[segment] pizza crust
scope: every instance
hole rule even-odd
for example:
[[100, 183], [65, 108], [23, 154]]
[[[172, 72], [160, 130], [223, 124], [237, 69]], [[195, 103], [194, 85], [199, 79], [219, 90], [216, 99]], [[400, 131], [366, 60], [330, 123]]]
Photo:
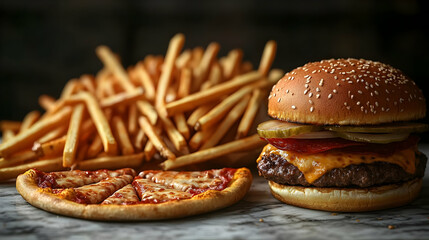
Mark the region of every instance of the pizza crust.
[[230, 182], [228, 187], [221, 191], [209, 190], [201, 194], [196, 195], [190, 199], [169, 201], [164, 203], [148, 204], [120, 205], [84, 204], [77, 203], [60, 198], [51, 193], [49, 189], [39, 188], [36, 181], [37, 178], [35, 170], [30, 170], [18, 177], [16, 183], [17, 190], [27, 202], [36, 207], [54, 213], [67, 216], [92, 220], [132, 221], [143, 220], [154, 220], [179, 218], [209, 212], [232, 205], [244, 197], [250, 188], [252, 180], [252, 174], [247, 168], [239, 168], [235, 173], [233, 178]]

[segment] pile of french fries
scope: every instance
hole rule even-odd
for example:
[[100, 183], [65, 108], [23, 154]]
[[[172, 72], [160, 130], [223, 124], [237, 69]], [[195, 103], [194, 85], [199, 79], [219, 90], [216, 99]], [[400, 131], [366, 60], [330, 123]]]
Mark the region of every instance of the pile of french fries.
[[[27, 114], [21, 122], [1, 121], [2, 141], [0, 145], [0, 180], [13, 178], [31, 168], [36, 168], [43, 171], [57, 171], [67, 169], [93, 170], [106, 168], [113, 169], [128, 167], [139, 168], [145, 163], [157, 158], [163, 160], [161, 167], [167, 170], [202, 162], [232, 153], [245, 151], [261, 147], [265, 143], [256, 135], [249, 136], [249, 132], [258, 110], [268, 90], [284, 73], [280, 70], [270, 70], [276, 51], [276, 44], [273, 40], [267, 43], [263, 52], [258, 69], [254, 70], [251, 63], [243, 60], [243, 52], [239, 49], [233, 49], [225, 57], [217, 58], [220, 47], [218, 43], [210, 43], [206, 49], [199, 47], [182, 51], [185, 39], [184, 34], [177, 34], [170, 41], [165, 57], [149, 55], [135, 65], [125, 69], [116, 55], [106, 46], [98, 46], [95, 52], [105, 66], [94, 76], [86, 74], [67, 82], [58, 100], [46, 95], [40, 96], [39, 103], [46, 112], [33, 111]], [[237, 122], [236, 138], [225, 141], [224, 137]]]

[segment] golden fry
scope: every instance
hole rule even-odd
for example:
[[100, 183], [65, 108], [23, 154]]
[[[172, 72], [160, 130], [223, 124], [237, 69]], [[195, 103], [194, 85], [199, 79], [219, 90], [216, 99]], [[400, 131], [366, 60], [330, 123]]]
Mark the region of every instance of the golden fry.
[[242, 115], [249, 101], [250, 96], [248, 95], [247, 95], [232, 109], [231, 110], [217, 127], [217, 129], [211, 137], [202, 145], [201, 149], [206, 149], [215, 146], [222, 138], [228, 131], [231, 127]]
[[148, 100], [153, 101], [155, 98], [155, 90], [154, 81], [146, 70], [144, 64], [140, 63], [138, 63], [135, 69], [135, 72], [138, 79], [141, 83], [144, 89], [144, 93], [146, 97]]
[[238, 127], [237, 132], [236, 139], [242, 138], [247, 135], [258, 111], [260, 104], [262, 101], [263, 94], [261, 89], [254, 89], [251, 97], [243, 116]]
[[83, 104], [80, 104], [76, 105], [73, 111], [70, 121], [65, 143], [63, 154], [63, 166], [66, 167], [70, 167], [74, 164], [77, 150], [79, 142], [79, 137], [84, 111], [84, 106]]
[[267, 75], [269, 70], [271, 67], [272, 63], [274, 60], [277, 47], [277, 43], [275, 41], [271, 40], [266, 43], [261, 59], [260, 64], [258, 70], [263, 76], [266, 76]]
[[100, 46], [96, 48], [96, 52], [98, 56], [103, 63], [114, 75], [123, 89], [128, 92], [132, 92], [134, 90], [134, 86], [131, 82], [127, 73], [119, 61], [115, 56], [111, 50], [106, 46]]
[[23, 149], [31, 147], [34, 142], [45, 134], [59, 126], [67, 123], [70, 117], [72, 111], [70, 107], [65, 107], [55, 114], [49, 117], [39, 121], [33, 125], [26, 131], [22, 133], [17, 135], [8, 141], [4, 143], [0, 144], [0, 156], [7, 156], [13, 153]]
[[30, 112], [25, 116], [20, 129], [20, 133], [26, 130], [30, 127], [38, 120], [40, 116], [40, 112], [36, 110]]
[[131, 155], [123, 156], [106, 156], [79, 162], [76, 167], [77, 169], [86, 170], [110, 169], [118, 169], [128, 167], [135, 168], [140, 166], [142, 162], [144, 157], [144, 153], [140, 153]]
[[123, 121], [119, 116], [114, 116], [112, 121], [113, 123], [113, 128], [116, 136], [118, 140], [122, 155], [130, 155], [134, 153], [134, 149], [131, 143], [131, 141]]
[[146, 135], [153, 144], [154, 146], [159, 152], [163, 157], [170, 159], [175, 159], [175, 155], [170, 151], [154, 128], [149, 122], [146, 117], [142, 116], [139, 118], [139, 122], [140, 126], [144, 131]]
[[264, 146], [266, 144], [265, 141], [261, 140], [259, 136], [256, 134], [249, 137], [237, 140], [220, 145], [193, 153], [179, 157], [174, 160], [169, 159], [163, 162], [161, 166], [164, 170], [168, 170], [188, 165], [202, 162], [219, 157], [232, 153], [237, 152], [245, 151], [256, 148]]
[[163, 108], [165, 103], [165, 98], [167, 91], [168, 87], [170, 84], [173, 72], [174, 64], [178, 55], [182, 48], [184, 44], [185, 38], [183, 34], [176, 34], [170, 41], [167, 51], [161, 74], [158, 83], [156, 91], [155, 104], [156, 108]]
[[36, 161], [35, 162], [27, 163], [15, 166], [3, 168], [0, 168], [0, 181], [6, 180], [9, 179], [14, 178], [30, 169], [36, 168], [38, 170], [47, 172], [64, 170], [64, 167], [62, 165], [62, 157], [61, 157], [53, 159]]
[[230, 81], [224, 82], [218, 85], [212, 87], [203, 91], [200, 91], [178, 100], [167, 104], [166, 109], [169, 116], [173, 115], [177, 113], [192, 109], [196, 107], [217, 99], [222, 96], [226, 94], [230, 93], [243, 86], [250, 83], [255, 81], [261, 79], [262, 75], [258, 72], [251, 72], [244, 75], [237, 76], [237, 77]]

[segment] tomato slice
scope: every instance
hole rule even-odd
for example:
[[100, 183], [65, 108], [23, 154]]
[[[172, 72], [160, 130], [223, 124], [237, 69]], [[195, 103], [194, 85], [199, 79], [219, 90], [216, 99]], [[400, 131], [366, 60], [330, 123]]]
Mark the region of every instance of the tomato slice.
[[282, 150], [313, 154], [335, 149], [344, 149], [345, 151], [352, 152], [368, 153], [369, 152], [381, 154], [390, 154], [396, 150], [401, 150], [417, 144], [419, 140], [418, 136], [411, 135], [409, 138], [403, 141], [384, 144], [369, 143], [361, 142], [357, 142], [340, 138], [314, 139], [305, 139], [283, 138], [262, 138], [266, 141], [277, 148]]

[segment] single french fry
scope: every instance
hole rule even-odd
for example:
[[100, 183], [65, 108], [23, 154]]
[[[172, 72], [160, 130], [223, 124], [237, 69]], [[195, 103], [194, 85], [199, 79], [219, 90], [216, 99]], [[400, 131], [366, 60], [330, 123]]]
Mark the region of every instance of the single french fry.
[[13, 153], [23, 149], [31, 147], [34, 142], [45, 134], [59, 126], [67, 123], [68, 122], [72, 111], [70, 107], [65, 107], [55, 114], [45, 119], [39, 121], [33, 125], [26, 131], [19, 134], [14, 137], [8, 141], [4, 143], [0, 144], [0, 156], [7, 156]]
[[164, 58], [161, 56], [156, 56], [148, 55], [144, 60], [144, 64], [146, 68], [147, 71], [151, 77], [154, 82], [154, 84], [157, 84], [159, 80], [161, 69], [162, 64], [163, 66]]
[[168, 137], [175, 147], [177, 151], [181, 151], [182, 149], [186, 148], [187, 145], [186, 140], [176, 128], [169, 118], [160, 115], [159, 118], [164, 127], [165, 132], [166, 132]]
[[79, 136], [81, 129], [81, 125], [84, 113], [84, 106], [83, 104], [79, 104], [74, 107], [74, 108], [70, 121], [63, 152], [63, 166], [66, 167], [70, 167], [74, 164], [77, 150], [79, 142]]
[[5, 180], [14, 178], [30, 169], [36, 168], [36, 169], [47, 172], [64, 170], [64, 167], [62, 165], [62, 157], [51, 159], [46, 160], [42, 160], [28, 163], [10, 167], [2, 168], [0, 168], [0, 181], [4, 181]]
[[61, 126], [60, 126], [55, 129], [54, 129], [43, 136], [36, 141], [41, 144], [42, 144], [50, 141], [56, 139], [65, 135], [68, 127], [67, 125], [63, 125]]
[[88, 74], [85, 74], [80, 77], [80, 82], [86, 91], [87, 91], [94, 95], [96, 94], [94, 83], [94, 77]]
[[118, 116], [114, 116], [112, 120], [113, 125], [113, 129], [118, 140], [122, 155], [130, 155], [134, 153], [134, 149], [131, 143], [131, 141], [124, 123], [122, 119]]
[[134, 143], [134, 148], [138, 151], [139, 151], [143, 150], [143, 146], [146, 144], [147, 140], [147, 138], [145, 134], [143, 129], [139, 128], [136, 135], [135, 135], [133, 143]]
[[128, 121], [127, 128], [130, 135], [132, 135], [136, 134], [138, 128], [137, 125], [138, 125], [137, 122], [138, 116], [137, 107], [135, 104], [131, 104], [128, 109]]
[[78, 80], [76, 79], [72, 79], [67, 82], [62, 91], [60, 97], [60, 99], [65, 99], [69, 97], [74, 93], [75, 93], [78, 87]]
[[192, 58], [192, 52], [189, 50], [184, 50], [177, 58], [175, 64], [177, 69], [181, 69], [186, 67], [190, 62]]
[[212, 86], [216, 85], [223, 81], [222, 70], [218, 62], [214, 62], [211, 68], [207, 83], [210, 83], [211, 87]]
[[124, 156], [108, 156], [96, 158], [79, 162], [76, 167], [77, 169], [86, 170], [110, 169], [118, 169], [128, 167], [135, 168], [140, 166], [142, 162], [144, 157], [144, 153], [139, 153], [137, 154], [130, 155]]
[[260, 64], [258, 70], [263, 76], [266, 76], [268, 73], [274, 60], [277, 47], [277, 43], [275, 41], [271, 40], [266, 43], [261, 59]]
[[154, 81], [145, 68], [144, 64], [142, 63], [138, 63], [135, 69], [135, 72], [138, 79], [143, 87], [145, 95], [145, 96], [148, 100], [153, 101], [155, 98], [155, 90]]
[[261, 79], [262, 75], [258, 72], [251, 72], [244, 75], [238, 76], [230, 81], [224, 82], [203, 91], [200, 91], [178, 100], [170, 103], [166, 104], [166, 110], [169, 116], [173, 115], [177, 113], [192, 109], [196, 107], [217, 99], [221, 96], [232, 92], [241, 87], [257, 80]]
[[247, 61], [243, 62], [240, 68], [240, 74], [244, 74], [249, 72], [253, 70], [253, 64], [251, 62]]
[[44, 110], [48, 112], [56, 108], [56, 100], [52, 97], [48, 95], [44, 94], [40, 96], [39, 97], [39, 104]]
[[185, 116], [183, 113], [179, 113], [175, 115], [174, 116], [174, 122], [176, 123], [177, 129], [180, 133], [186, 140], [189, 139], [190, 135], [190, 131], [187, 124]]
[[238, 49], [235, 49], [230, 51], [226, 60], [227, 61], [223, 61], [223, 66], [224, 76], [225, 80], [228, 80], [232, 78], [237, 74], [238, 74], [239, 67], [241, 64], [243, 54], [242, 50]]
[[86, 156], [89, 158], [93, 158], [95, 157], [102, 151], [103, 147], [103, 145], [100, 136], [97, 134], [92, 141], [88, 148]]
[[134, 89], [134, 87], [127, 73], [119, 61], [115, 56], [111, 50], [106, 46], [100, 46], [96, 48], [96, 52], [98, 56], [105, 66], [107, 68], [113, 73], [116, 78], [123, 89], [128, 92], [132, 92]]
[[195, 129], [198, 130], [202, 129], [206, 129], [212, 126], [225, 116], [232, 107], [238, 102], [243, 99], [244, 96], [249, 93], [253, 90], [255, 85], [249, 85], [242, 88], [234, 93], [223, 100], [206, 114], [199, 119], [195, 125]]
[[31, 150], [25, 150], [16, 153], [8, 157], [0, 159], [0, 168], [8, 167], [19, 164], [23, 163], [23, 162], [37, 158], [39, 155], [35, 152]]
[[171, 152], [162, 140], [161, 138], [154, 128], [147, 119], [146, 117], [142, 116], [139, 118], [139, 122], [140, 126], [144, 131], [146, 135], [149, 139], [154, 145], [155, 147], [163, 157], [170, 159], [175, 159], [175, 155]]
[[145, 146], [144, 150], [145, 160], [148, 161], [152, 160], [152, 157], [156, 154], [157, 150], [155, 147], [155, 145], [150, 141], [148, 141]]
[[198, 150], [205, 141], [209, 141], [208, 140], [211, 136], [215, 130], [217, 128], [211, 128], [204, 131], [199, 131], [195, 133], [192, 137], [189, 142], [189, 146], [191, 150], [193, 152]]
[[22, 122], [22, 124], [19, 132], [22, 132], [26, 130], [30, 127], [38, 120], [40, 116], [40, 112], [36, 110], [28, 113], [24, 118]]
[[10, 130], [16, 133], [17, 132], [18, 132], [21, 127], [21, 125], [22, 123], [18, 121], [13, 121], [3, 120], [1, 121], [0, 122], [0, 129], [1, 131]]
[[175, 160], [169, 159], [163, 162], [161, 166], [164, 170], [168, 170], [202, 162], [209, 160], [226, 155], [231, 153], [245, 151], [256, 148], [264, 146], [266, 143], [256, 134], [249, 137], [237, 140], [220, 145], [193, 153], [176, 158]]
[[14, 131], [13, 131], [10, 129], [5, 129], [2, 133], [2, 142], [6, 142], [10, 139], [14, 137], [15, 135]]
[[251, 97], [238, 127], [237, 132], [236, 139], [238, 139], [242, 138], [247, 135], [253, 122], [259, 108], [260, 104], [262, 101], [263, 94], [261, 89], [254, 89]]
[[37, 153], [37, 155], [47, 158], [57, 157], [62, 156], [67, 136], [63, 136], [63, 137], [56, 139], [43, 143], [39, 143], [37, 142], [33, 144], [32, 150]]
[[215, 102], [212, 102], [205, 105], [200, 106], [194, 110], [188, 118], [187, 120], [187, 124], [191, 127], [194, 128], [198, 120], [212, 109], [216, 104]]
[[137, 105], [137, 107], [141, 114], [147, 117], [152, 125], [155, 125], [157, 121], [158, 117], [158, 114], [156, 110], [150, 103], [146, 101], [141, 100], [136, 103]]
[[105, 152], [112, 155], [115, 155], [117, 151], [117, 144], [107, 120], [96, 99], [90, 93], [84, 92], [79, 93], [75, 95], [78, 99], [79, 98], [85, 102], [89, 113], [101, 138]]
[[110, 76], [111, 75], [110, 71], [106, 68], [102, 68], [96, 75], [95, 80], [96, 84], [95, 95], [98, 99], [101, 99], [105, 97], [105, 91], [104, 89], [105, 83]]
[[182, 98], [189, 95], [191, 86], [192, 76], [191, 70], [188, 68], [183, 68], [181, 71], [181, 72], [179, 80], [179, 87], [177, 92], [177, 96], [178, 98]]
[[201, 60], [197, 68], [196, 67], [193, 73], [193, 78], [194, 80], [192, 86], [192, 90], [193, 92], [199, 90], [204, 80], [206, 80], [212, 63], [214, 59], [217, 55], [220, 48], [219, 44], [215, 42], [209, 44], [206, 50], [203, 55]]
[[192, 49], [192, 55], [191, 59], [189, 63], [189, 65], [191, 68], [195, 68], [199, 65], [204, 53], [204, 49], [201, 47], [199, 46]]
[[178, 55], [182, 48], [184, 44], [185, 38], [183, 34], [176, 34], [170, 41], [167, 51], [161, 74], [158, 83], [156, 91], [155, 104], [156, 108], [164, 108], [165, 102], [165, 98], [167, 91], [168, 87], [170, 84], [173, 72], [174, 64]]
[[120, 106], [124, 106], [136, 101], [143, 99], [145, 99], [144, 92], [142, 88], [136, 88], [135, 90], [128, 92], [123, 92], [116, 94], [114, 94], [108, 97], [101, 100], [100, 101], [100, 107], [103, 108], [114, 108]]
[[200, 149], [206, 149], [214, 146], [217, 145], [222, 138], [228, 131], [235, 122], [241, 117], [245, 110], [248, 104], [250, 97], [249, 95], [246, 95], [225, 117], [217, 128], [217, 132], [216, 130], [207, 141], [202, 145]]
[[269, 84], [268, 86], [271, 86], [277, 83], [279, 79], [283, 77], [285, 74], [285, 72], [283, 70], [279, 69], [273, 69], [269, 72], [268, 76], [268, 80]]

